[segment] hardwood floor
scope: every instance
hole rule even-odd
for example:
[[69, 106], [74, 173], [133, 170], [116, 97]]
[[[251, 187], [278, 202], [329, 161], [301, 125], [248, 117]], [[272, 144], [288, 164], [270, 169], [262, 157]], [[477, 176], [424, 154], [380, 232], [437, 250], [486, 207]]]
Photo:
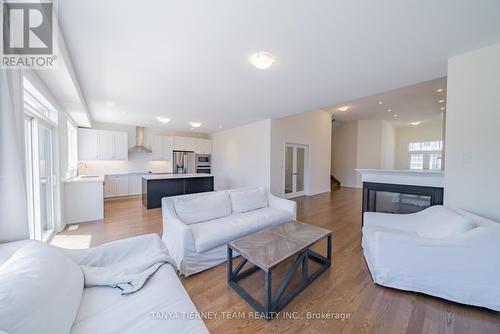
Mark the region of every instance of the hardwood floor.
[[[390, 289], [373, 284], [360, 248], [361, 191], [356, 189], [342, 188], [338, 191], [297, 199], [299, 220], [333, 230], [333, 266], [324, 273], [283, 310], [290, 316], [305, 317], [301, 319], [286, 319], [279, 317], [269, 322], [261, 319], [248, 319], [250, 313], [246, 313], [246, 319], [227, 319], [237, 314], [225, 312], [253, 312], [252, 308], [226, 284], [226, 268], [224, 264], [190, 277], [180, 279], [199, 311], [217, 318], [204, 320], [211, 333], [385, 333], [461, 333], [500, 333], [500, 313], [459, 304], [421, 294]], [[112, 240], [148, 233], [162, 233], [161, 209], [145, 210], [139, 199], [127, 199], [106, 202], [104, 221], [81, 224], [77, 231], [64, 231], [55, 237], [54, 243], [68, 247], [84, 247], [93, 246]], [[242, 285], [257, 298], [262, 294], [263, 274], [257, 273], [243, 281]], [[343, 320], [307, 319], [307, 312], [313, 312], [317, 315], [351, 316]], [[282, 267], [273, 279], [275, 283], [287, 268]], [[315, 249], [324, 252], [324, 244], [319, 244]]]

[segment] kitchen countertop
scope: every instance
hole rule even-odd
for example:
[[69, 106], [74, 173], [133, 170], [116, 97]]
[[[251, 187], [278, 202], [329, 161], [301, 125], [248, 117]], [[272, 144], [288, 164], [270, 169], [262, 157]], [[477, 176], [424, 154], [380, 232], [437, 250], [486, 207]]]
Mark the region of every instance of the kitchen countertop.
[[196, 174], [151, 174], [143, 175], [142, 177], [147, 180], [155, 180], [165, 179], [186, 178], [207, 177], [213, 177], [213, 175], [211, 174], [198, 173]]
[[104, 182], [104, 177], [102, 176], [87, 176], [83, 175], [83, 177], [81, 176], [74, 177], [64, 180], [63, 183], [75, 183], [94, 182], [100, 182], [100, 183]]

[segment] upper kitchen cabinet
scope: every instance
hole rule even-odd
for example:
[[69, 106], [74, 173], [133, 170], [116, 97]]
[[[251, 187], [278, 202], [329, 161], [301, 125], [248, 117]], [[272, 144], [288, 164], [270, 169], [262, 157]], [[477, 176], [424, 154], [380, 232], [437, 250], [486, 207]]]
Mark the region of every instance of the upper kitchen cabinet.
[[125, 132], [110, 131], [80, 128], [78, 132], [79, 136], [78, 144], [79, 146], [79, 160], [128, 160], [128, 134]]
[[173, 136], [172, 139], [172, 144], [173, 150], [186, 151], [194, 151], [195, 145], [193, 139], [195, 138], [187, 137]]
[[172, 160], [172, 147], [173, 137], [167, 136], [154, 135], [152, 138], [152, 160]]
[[205, 139], [189, 137], [185, 137], [173, 136], [172, 139], [172, 144], [173, 150], [186, 151], [193, 151], [199, 154], [211, 154], [212, 145], [212, 141], [209, 139]]
[[212, 140], [208, 139], [197, 139], [196, 143], [197, 143], [195, 150], [196, 153], [201, 154], [211, 154], [212, 152]]

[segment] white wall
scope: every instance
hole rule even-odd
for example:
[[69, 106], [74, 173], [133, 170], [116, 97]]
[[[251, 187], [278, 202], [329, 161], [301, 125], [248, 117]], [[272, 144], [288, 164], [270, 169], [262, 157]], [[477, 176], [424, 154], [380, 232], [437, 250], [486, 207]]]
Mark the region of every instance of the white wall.
[[386, 121], [382, 121], [381, 124], [381, 169], [395, 169], [395, 158], [396, 136], [395, 129], [393, 125]]
[[446, 124], [446, 161], [445, 184], [445, 204], [462, 208], [490, 218], [500, 222], [499, 190], [500, 186], [500, 156], [499, 152], [500, 134], [500, 44], [492, 46], [451, 58], [448, 63], [448, 82]]
[[362, 187], [362, 182], [361, 175], [354, 170], [357, 169], [394, 169], [396, 140], [395, 129], [390, 122], [381, 120], [359, 120], [341, 124], [334, 130], [334, 134], [332, 138], [332, 166], [333, 174], [340, 182], [342, 186], [351, 187]]
[[[80, 173], [91, 175], [103, 175], [117, 173], [139, 172], [172, 173], [172, 165], [171, 161], [152, 161], [152, 153], [129, 153], [128, 161], [83, 161], [87, 166], [87, 168], [80, 164]], [[144, 146], [151, 149], [151, 141], [153, 135], [177, 136], [181, 136], [203, 138], [209, 138], [208, 134], [192, 132], [181, 132], [171, 131], [161, 128], [144, 128]], [[95, 123], [93, 128], [102, 130], [121, 131], [128, 133], [128, 147], [131, 148], [136, 145], [136, 126], [130, 126], [105, 123]]]
[[409, 165], [408, 144], [413, 142], [432, 141], [443, 140], [443, 120], [439, 117], [438, 119], [424, 122], [417, 126], [408, 126], [396, 128], [396, 140], [395, 163], [395, 169], [409, 169]]
[[332, 145], [332, 175], [339, 180], [342, 186], [347, 187], [356, 187], [356, 171], [355, 173], [357, 156], [357, 121], [351, 121], [353, 122], [338, 123], [333, 130]]
[[212, 168], [214, 176], [215, 190], [230, 189], [244, 187], [259, 186], [270, 187], [271, 148], [271, 120], [265, 120], [230, 129], [212, 134]]
[[[356, 168], [361, 169], [380, 169], [381, 165], [382, 151], [381, 147], [382, 125], [382, 121], [378, 120], [358, 120], [357, 140], [357, 157]], [[362, 187], [361, 175], [358, 172], [356, 182], [357, 187]]]
[[309, 151], [308, 168], [305, 169], [307, 174], [305, 179], [309, 181], [306, 190], [306, 195], [311, 195], [330, 191], [331, 146], [331, 135], [332, 117], [330, 113], [320, 110], [302, 113], [282, 118], [271, 120], [271, 192], [278, 196], [284, 196], [284, 188], [285, 170], [284, 166], [285, 152], [285, 144], [287, 143], [307, 145]]

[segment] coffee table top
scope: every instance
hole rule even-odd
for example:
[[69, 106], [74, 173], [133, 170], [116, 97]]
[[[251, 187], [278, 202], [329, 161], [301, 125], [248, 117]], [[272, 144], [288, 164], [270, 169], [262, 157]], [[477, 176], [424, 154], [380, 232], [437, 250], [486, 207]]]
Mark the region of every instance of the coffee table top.
[[266, 271], [293, 255], [309, 247], [321, 239], [331, 234], [331, 231], [317, 226], [296, 221], [292, 221], [265, 229], [236, 240], [229, 242], [229, 247], [236, 251], [262, 269]]

